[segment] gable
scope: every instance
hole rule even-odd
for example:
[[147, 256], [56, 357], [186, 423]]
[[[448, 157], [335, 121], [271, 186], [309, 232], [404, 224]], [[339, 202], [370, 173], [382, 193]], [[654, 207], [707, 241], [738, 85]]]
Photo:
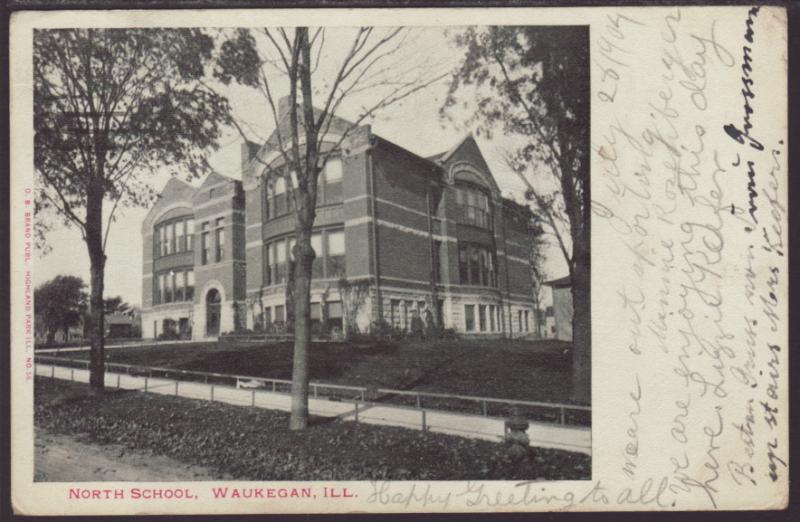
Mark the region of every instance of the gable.
[[499, 195], [499, 188], [477, 144], [471, 135], [469, 136], [455, 148], [443, 156], [444, 165], [447, 172], [448, 179], [450, 183], [460, 180], [483, 186]]

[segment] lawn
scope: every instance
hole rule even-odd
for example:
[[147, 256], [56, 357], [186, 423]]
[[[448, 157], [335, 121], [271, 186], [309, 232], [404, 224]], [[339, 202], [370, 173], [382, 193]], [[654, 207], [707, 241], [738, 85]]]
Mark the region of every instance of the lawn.
[[310, 427], [302, 433], [288, 431], [288, 413], [130, 391], [109, 391], [99, 396], [88, 395], [85, 385], [37, 377], [35, 383], [35, 423], [38, 428], [54, 433], [76, 436], [90, 444], [114, 444], [170, 457], [185, 463], [205, 467], [241, 480], [531, 480], [590, 479], [591, 456], [563, 451], [531, 448], [526, 455], [513, 459], [506, 445], [433, 433], [424, 433], [403, 428], [371, 426], [333, 419], [312, 418]]
[[[560, 341], [484, 340], [455, 339], [434, 341], [414, 340], [366, 344], [344, 343], [312, 343], [310, 350], [310, 372], [312, 380], [324, 383], [447, 393], [508, 399], [553, 402], [570, 402], [572, 380], [569, 354], [564, 354], [569, 345]], [[153, 366], [291, 380], [292, 364], [292, 343], [259, 344], [249, 343], [214, 343], [109, 349], [106, 353], [108, 362]], [[88, 359], [88, 352], [66, 352], [63, 357]]]

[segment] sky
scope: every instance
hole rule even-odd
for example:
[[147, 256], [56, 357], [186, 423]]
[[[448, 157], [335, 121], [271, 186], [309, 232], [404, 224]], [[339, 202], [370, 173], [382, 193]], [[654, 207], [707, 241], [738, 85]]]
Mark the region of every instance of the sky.
[[[439, 114], [447, 93], [449, 77], [444, 79], [380, 111], [370, 122], [375, 133], [421, 156], [427, 156], [449, 149], [474, 130], [467, 123], [473, 109], [468, 103], [451, 111], [452, 119], [443, 119]], [[140, 306], [142, 287], [142, 244], [141, 225], [147, 213], [147, 208], [127, 208], [117, 211], [118, 219], [111, 226], [107, 247], [105, 296], [121, 295], [126, 302]], [[463, 54], [452, 42], [452, 30], [441, 28], [413, 29], [388, 69], [406, 76], [416, 73], [411, 67], [425, 67], [427, 72], [441, 73], [451, 71], [459, 64]], [[57, 226], [46, 235], [51, 252], [36, 257], [34, 273], [36, 286], [58, 275], [68, 274], [80, 276], [89, 284], [89, 254], [79, 232], [75, 227]], [[228, 97], [236, 117], [253, 141], [263, 141], [274, 126], [272, 115], [265, 98], [254, 89], [238, 86], [219, 86], [220, 92]], [[504, 165], [501, 152], [510, 146], [510, 138], [496, 135], [492, 140], [476, 136], [476, 140], [504, 196], [523, 202], [525, 185]], [[341, 62], [344, 46], [352, 42], [353, 32], [345, 29], [327, 31], [325, 45], [314, 83], [323, 93]], [[219, 149], [209, 156], [212, 167], [225, 176], [241, 180], [241, 135], [232, 127], [221, 137]], [[546, 250], [545, 270], [548, 280], [567, 275], [567, 265], [552, 239]], [[344, 104], [338, 114], [346, 118], [356, 116], [380, 91], [380, 86], [352, 98], [349, 105]], [[167, 172], [155, 172], [148, 178], [152, 187], [160, 191], [169, 179]], [[259, 46], [266, 51], [266, 43]]]

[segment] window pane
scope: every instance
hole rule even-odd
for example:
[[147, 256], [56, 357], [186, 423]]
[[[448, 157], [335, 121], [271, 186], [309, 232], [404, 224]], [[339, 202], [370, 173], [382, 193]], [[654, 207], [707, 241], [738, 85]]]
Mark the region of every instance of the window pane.
[[474, 310], [474, 305], [465, 305], [465, 323], [466, 331], [474, 331], [475, 327]]
[[332, 204], [341, 203], [343, 199], [342, 192], [342, 185], [341, 181], [337, 181], [333, 182], [329, 182], [326, 184], [325, 195], [325, 204]]
[[333, 256], [344, 255], [345, 251], [345, 244], [344, 231], [340, 230], [341, 231], [328, 232], [327, 236], [328, 238], [328, 255]]
[[184, 272], [177, 272], [175, 275], [175, 301], [184, 301], [184, 287], [185, 283], [184, 278]]
[[342, 318], [342, 304], [340, 301], [338, 301], [327, 303], [328, 311], [328, 319], [335, 319]]
[[176, 252], [184, 252], [186, 248], [184, 239], [185, 237], [185, 231], [184, 229], [185, 225], [185, 221], [180, 221], [176, 223]]
[[315, 253], [318, 259], [323, 256], [322, 242], [322, 234], [318, 232], [311, 235], [311, 246]]
[[479, 323], [480, 331], [486, 331], [486, 305], [480, 305], [479, 308]]
[[313, 320], [320, 320], [321, 318], [321, 307], [320, 303], [310, 303], [310, 318]]
[[285, 309], [284, 305], [278, 305], [276, 306], [275, 307], [275, 321], [278, 322], [284, 322], [285, 318], [284, 313]]
[[194, 274], [193, 270], [188, 270], [186, 273], [186, 300], [191, 302], [194, 298], [194, 287], [195, 283], [194, 278]]
[[275, 242], [276, 254], [276, 263], [285, 263], [287, 259], [286, 258], [286, 240], [279, 240]]
[[166, 238], [165, 255], [168, 255], [172, 253], [171, 245], [172, 241], [172, 233], [173, 229], [172, 225], [169, 225], [165, 227], [166, 233]]
[[186, 235], [187, 251], [193, 251], [194, 222], [193, 219], [189, 219], [186, 223]]
[[328, 182], [342, 180], [342, 163], [341, 159], [337, 158], [330, 158], [327, 162], [325, 166], [325, 173], [326, 181]]
[[286, 187], [285, 180], [282, 176], [276, 178], [273, 189], [274, 194], [277, 195], [284, 194], [286, 191]]

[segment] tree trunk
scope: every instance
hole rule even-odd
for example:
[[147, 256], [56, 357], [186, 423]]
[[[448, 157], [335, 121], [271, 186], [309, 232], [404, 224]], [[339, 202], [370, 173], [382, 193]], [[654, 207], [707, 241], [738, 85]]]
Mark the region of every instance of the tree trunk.
[[589, 252], [587, 246], [580, 241], [576, 241], [573, 247], [575, 259], [572, 275], [573, 321], [573, 398], [576, 402], [587, 405], [591, 404], [591, 302]]
[[104, 281], [105, 255], [103, 250], [102, 231], [102, 208], [103, 202], [102, 193], [90, 190], [87, 199], [86, 228], [86, 235], [85, 239], [89, 253], [90, 263], [90, 342], [91, 346], [90, 357], [90, 388], [93, 392], [100, 393], [104, 390], [105, 357], [104, 350]]
[[290, 423], [290, 430], [303, 430], [307, 427], [308, 415], [308, 403], [309, 381], [308, 353], [310, 341], [310, 301], [311, 273], [312, 265], [315, 255], [310, 243], [311, 231], [311, 226], [297, 225], [296, 230], [297, 241], [294, 248], [295, 260], [294, 301], [295, 310], [294, 333], [294, 346], [292, 384], [292, 397]]
[[295, 327], [295, 319], [296, 315], [295, 306], [295, 288], [296, 262], [289, 259], [287, 265], [287, 279], [285, 287], [285, 330], [287, 334], [293, 334]]

